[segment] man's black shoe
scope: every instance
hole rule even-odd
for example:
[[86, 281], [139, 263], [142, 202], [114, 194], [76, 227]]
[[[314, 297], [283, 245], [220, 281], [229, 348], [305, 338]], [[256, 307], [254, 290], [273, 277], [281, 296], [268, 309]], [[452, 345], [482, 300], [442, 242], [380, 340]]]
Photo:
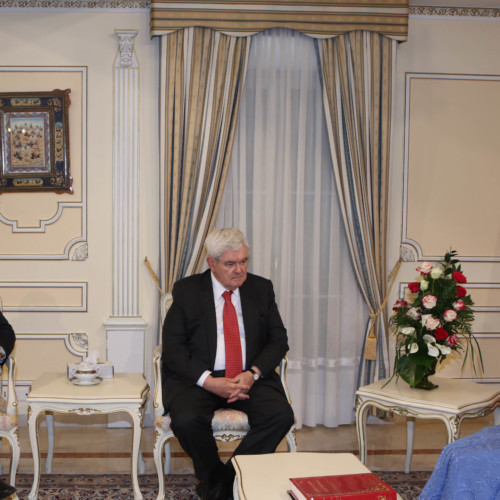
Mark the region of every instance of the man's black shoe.
[[210, 485], [209, 481], [205, 480], [200, 480], [196, 486], [195, 491], [198, 496], [201, 500], [211, 500], [210, 493]]
[[16, 491], [15, 487], [12, 486], [8, 484], [0, 479], [0, 499], [5, 499], [9, 497], [15, 493]]

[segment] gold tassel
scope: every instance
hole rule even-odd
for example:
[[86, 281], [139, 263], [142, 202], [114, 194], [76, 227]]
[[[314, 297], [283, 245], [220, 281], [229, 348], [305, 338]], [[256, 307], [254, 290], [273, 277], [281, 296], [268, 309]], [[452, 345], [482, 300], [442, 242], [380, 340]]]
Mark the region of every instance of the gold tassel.
[[369, 360], [377, 360], [377, 337], [375, 333], [375, 324], [378, 317], [384, 309], [390, 294], [400, 267], [402, 261], [400, 257], [388, 277], [388, 280], [391, 284], [383, 301], [376, 313], [370, 312], [370, 331], [365, 343], [364, 359]]
[[162, 298], [165, 294], [165, 293], [160, 286], [159, 278], [158, 277], [153, 270], [147, 257], [145, 257], [144, 261], [146, 266], [156, 285], [161, 294]]
[[370, 318], [371, 326], [369, 335], [366, 340], [364, 352], [364, 359], [369, 360], [377, 360], [377, 337], [374, 332], [373, 323], [377, 316], [370, 313]]

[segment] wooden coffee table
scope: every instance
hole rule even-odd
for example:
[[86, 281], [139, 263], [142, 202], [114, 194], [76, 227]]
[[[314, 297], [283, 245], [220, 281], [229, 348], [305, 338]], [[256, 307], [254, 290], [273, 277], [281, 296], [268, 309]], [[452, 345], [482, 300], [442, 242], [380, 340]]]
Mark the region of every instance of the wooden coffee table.
[[[348, 453], [320, 453], [297, 452], [293, 453], [278, 453], [258, 455], [239, 455], [231, 459], [236, 472], [236, 478], [233, 492], [235, 500], [290, 500], [288, 493], [290, 477], [295, 477], [365, 473], [371, 472], [355, 455]], [[398, 494], [398, 500], [402, 499]]]
[[72, 413], [84, 416], [103, 413], [125, 412], [130, 415], [133, 425], [132, 466], [132, 479], [134, 498], [138, 500], [143, 498], [138, 485], [138, 459], [139, 455], [142, 425], [142, 410], [146, 402], [149, 387], [143, 375], [135, 373], [118, 373], [111, 379], [105, 379], [97, 385], [87, 386], [77, 386], [69, 381], [66, 373], [46, 373], [34, 381], [27, 397], [28, 405], [28, 426], [34, 464], [34, 479], [32, 488], [28, 498], [34, 500], [38, 498], [38, 492], [40, 476], [40, 462], [37, 427], [37, 418], [40, 413], [49, 411], [54, 412]]

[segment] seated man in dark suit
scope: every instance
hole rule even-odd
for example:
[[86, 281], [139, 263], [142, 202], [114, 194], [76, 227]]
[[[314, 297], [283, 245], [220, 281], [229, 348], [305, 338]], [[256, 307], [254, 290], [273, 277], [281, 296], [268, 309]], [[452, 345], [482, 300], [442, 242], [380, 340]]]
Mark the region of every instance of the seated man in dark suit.
[[173, 287], [173, 302], [167, 314], [163, 327], [163, 401], [166, 411], [170, 412], [172, 430], [183, 448], [192, 459], [196, 475], [199, 481], [196, 491], [203, 500], [226, 500], [232, 498], [232, 485], [235, 473], [230, 460], [224, 465], [219, 458], [217, 446], [212, 433], [211, 422], [215, 409], [230, 408], [246, 412], [251, 429], [235, 450], [233, 455], [273, 453], [294, 422], [293, 410], [289, 404], [279, 377], [275, 370], [288, 349], [287, 334], [278, 310], [271, 281], [247, 272], [249, 248], [245, 235], [235, 228], [214, 230], [206, 239], [208, 271], [179, 280]]
[[[3, 365], [13, 349], [15, 342], [15, 335], [14, 331], [0, 310], [0, 365]], [[10, 496], [16, 491], [14, 487], [6, 483], [0, 479], [0, 499], [8, 498]]]

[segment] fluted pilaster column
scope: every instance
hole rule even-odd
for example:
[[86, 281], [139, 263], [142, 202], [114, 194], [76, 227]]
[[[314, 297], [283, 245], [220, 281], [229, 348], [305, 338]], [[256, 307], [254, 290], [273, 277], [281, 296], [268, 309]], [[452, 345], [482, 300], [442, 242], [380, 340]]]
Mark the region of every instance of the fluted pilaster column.
[[114, 30], [118, 40], [118, 52], [114, 66], [114, 99], [113, 176], [113, 287], [112, 314], [105, 323], [107, 334], [108, 359], [115, 363], [115, 371], [130, 372], [144, 372], [144, 335], [146, 324], [138, 312], [138, 291], [139, 259], [138, 255], [139, 183], [139, 67], [134, 48], [134, 41], [138, 30]]

